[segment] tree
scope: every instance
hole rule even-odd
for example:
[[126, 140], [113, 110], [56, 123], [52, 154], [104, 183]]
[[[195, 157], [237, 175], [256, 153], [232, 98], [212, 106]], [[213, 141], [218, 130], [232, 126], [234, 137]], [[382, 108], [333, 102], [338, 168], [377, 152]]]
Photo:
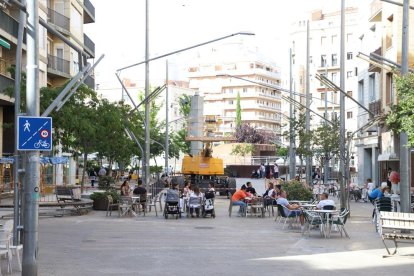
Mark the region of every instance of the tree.
[[245, 123], [244, 123], [237, 127], [236, 128], [235, 134], [237, 142], [242, 143], [263, 144], [272, 144], [274, 143], [276, 138], [276, 134], [272, 132], [263, 130], [259, 130], [249, 124]]
[[240, 94], [238, 91], [237, 95], [236, 106], [236, 128], [240, 127], [241, 125], [242, 120], [241, 119], [241, 109], [240, 98]]
[[402, 132], [406, 133], [408, 137], [408, 146], [413, 148], [414, 144], [414, 73], [411, 72], [403, 76], [396, 74], [395, 83], [395, 87], [397, 92], [398, 100], [398, 105], [393, 105], [390, 112], [386, 118], [386, 123], [389, 128], [393, 130], [394, 133], [398, 134]]
[[251, 155], [254, 151], [254, 147], [252, 144], [246, 143], [242, 143], [244, 144], [239, 144], [233, 145], [231, 153], [231, 155], [242, 156], [244, 159], [244, 164], [245, 162], [245, 156], [249, 154]]

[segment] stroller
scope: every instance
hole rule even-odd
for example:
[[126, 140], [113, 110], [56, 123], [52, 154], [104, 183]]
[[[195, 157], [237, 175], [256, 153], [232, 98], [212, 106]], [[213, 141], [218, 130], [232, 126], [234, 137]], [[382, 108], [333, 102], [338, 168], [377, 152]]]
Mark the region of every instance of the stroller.
[[203, 206], [202, 215], [204, 218], [208, 216], [206, 215], [211, 215], [212, 218], [215, 218], [214, 201], [215, 195], [214, 191], [207, 191], [205, 194], [204, 202]]
[[164, 215], [165, 219], [168, 219], [168, 215], [171, 214], [176, 216], [176, 219], [181, 218], [181, 211], [179, 203], [180, 198], [179, 197], [179, 191], [174, 189], [168, 189], [166, 194], [164, 211]]

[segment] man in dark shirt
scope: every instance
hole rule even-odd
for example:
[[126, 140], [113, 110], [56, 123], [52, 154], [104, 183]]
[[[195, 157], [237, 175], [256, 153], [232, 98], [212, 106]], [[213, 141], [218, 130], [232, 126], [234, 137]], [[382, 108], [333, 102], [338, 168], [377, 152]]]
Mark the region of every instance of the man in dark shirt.
[[246, 192], [248, 192], [252, 194], [252, 195], [256, 195], [256, 191], [254, 187], [253, 188], [251, 182], [248, 182], [246, 183], [247, 187]]
[[145, 201], [146, 197], [147, 191], [142, 185], [142, 181], [143, 180], [139, 179], [137, 185], [137, 186], [133, 191], [134, 196], [136, 196], [140, 195], [143, 200], [140, 200], [142, 201], [140, 202]]

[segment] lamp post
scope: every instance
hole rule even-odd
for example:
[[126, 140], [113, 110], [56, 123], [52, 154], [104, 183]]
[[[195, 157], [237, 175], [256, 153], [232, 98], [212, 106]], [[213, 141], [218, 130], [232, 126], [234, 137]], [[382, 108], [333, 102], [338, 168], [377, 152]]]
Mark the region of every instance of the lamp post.
[[[148, 99], [149, 94], [149, 62], [182, 52], [205, 45], [209, 44], [238, 35], [255, 35], [251, 32], [242, 32], [234, 33], [205, 42], [201, 43], [178, 50], [171, 52], [158, 56], [149, 59], [148, 31], [148, 0], [146, 0], [146, 55], [145, 60], [128, 66], [123, 67], [117, 70], [117, 74], [119, 77], [120, 72], [126, 69], [128, 69], [145, 63], [146, 67], [145, 74], [145, 98]], [[149, 110], [149, 101], [147, 100], [145, 103], [145, 125], [146, 123], [145, 132], [145, 136], [144, 153], [143, 164], [145, 171], [144, 175], [145, 179], [145, 185], [148, 186], [149, 184], [149, 180], [150, 142]]]

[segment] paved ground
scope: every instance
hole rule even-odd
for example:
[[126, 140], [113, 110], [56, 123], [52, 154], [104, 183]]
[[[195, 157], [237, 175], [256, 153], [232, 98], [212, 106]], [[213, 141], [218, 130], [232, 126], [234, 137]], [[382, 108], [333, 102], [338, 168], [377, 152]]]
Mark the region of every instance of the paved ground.
[[[368, 203], [351, 203], [351, 219], [345, 225], [352, 239], [341, 238], [335, 231], [330, 239], [321, 238], [318, 231], [314, 230], [309, 236], [303, 237], [298, 230], [284, 230], [275, 222], [274, 217], [259, 218], [253, 217], [244, 218], [236, 217], [229, 218], [227, 212], [228, 200], [223, 198], [216, 201], [217, 218], [196, 219], [187, 218], [166, 220], [161, 216], [156, 217], [154, 213], [132, 218], [105, 217], [105, 212], [93, 211], [84, 216], [44, 217], [39, 218], [39, 275], [194, 275], [366, 275], [412, 275], [414, 270], [414, 259], [398, 257], [390, 258], [381, 258], [385, 251], [380, 238], [375, 232], [370, 219], [372, 205]], [[414, 247], [405, 247], [403, 252], [414, 253]]]

